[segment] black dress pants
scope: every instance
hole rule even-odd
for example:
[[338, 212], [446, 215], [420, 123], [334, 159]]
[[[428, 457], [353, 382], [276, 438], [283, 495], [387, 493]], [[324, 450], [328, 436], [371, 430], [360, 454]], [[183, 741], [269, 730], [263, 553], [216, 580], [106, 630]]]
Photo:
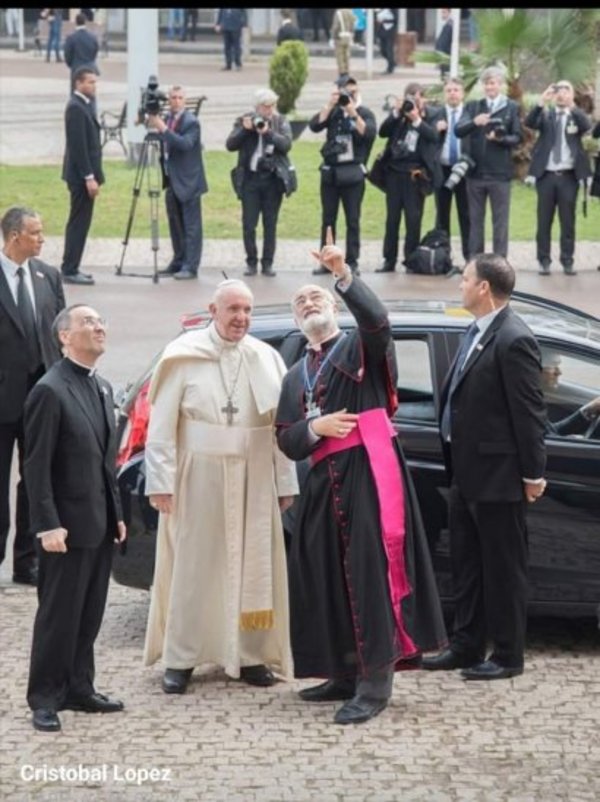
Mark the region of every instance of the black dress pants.
[[[444, 230], [451, 236], [451, 229], [450, 224], [452, 199], [455, 199], [461, 238], [462, 253], [465, 263], [469, 258], [469, 231], [470, 223], [466, 185], [465, 179], [461, 179], [452, 191], [444, 186], [440, 187], [435, 193], [436, 203], [436, 228]], [[444, 183], [450, 174], [451, 170], [450, 166], [442, 165]]]
[[202, 224], [201, 196], [197, 196], [187, 201], [180, 201], [170, 186], [165, 190], [165, 202], [173, 251], [173, 257], [170, 264], [175, 268], [188, 270], [197, 275], [201, 260], [203, 235]]
[[81, 261], [93, 215], [94, 199], [89, 196], [85, 183], [80, 184], [69, 184], [70, 200], [70, 211], [65, 232], [65, 240], [63, 260], [61, 270], [63, 275], [73, 275], [79, 272]]
[[536, 181], [537, 199], [537, 230], [536, 234], [537, 256], [538, 262], [542, 265], [551, 265], [551, 235], [555, 212], [558, 210], [560, 229], [560, 263], [564, 266], [573, 266], [576, 235], [576, 207], [579, 184], [573, 171], [563, 171], [559, 173], [546, 171], [543, 176]]
[[10, 474], [15, 443], [17, 444], [19, 477], [16, 492], [16, 528], [13, 546], [13, 574], [27, 574], [36, 564], [35, 538], [30, 531], [27, 494], [23, 478], [24, 438], [23, 416], [16, 421], [8, 423], [0, 423], [0, 563], [4, 561], [10, 526]]
[[408, 173], [389, 171], [386, 188], [386, 207], [387, 211], [383, 253], [385, 265], [391, 267], [395, 266], [398, 258], [399, 234], [399, 228], [403, 211], [405, 218], [404, 260], [418, 247], [421, 237], [421, 226], [425, 197]]
[[102, 622], [108, 589], [113, 550], [113, 544], [108, 538], [95, 548], [68, 548], [67, 553], [47, 552], [39, 546], [38, 608], [34, 624], [27, 698], [30, 709], [44, 708], [59, 710], [67, 699], [79, 699], [95, 692], [94, 644]]
[[471, 657], [484, 657], [488, 640], [492, 646], [491, 657], [504, 667], [522, 667], [524, 660], [528, 582], [528, 551], [524, 501], [489, 503], [467, 501], [456, 485], [451, 485], [449, 502], [450, 551], [455, 603], [454, 626], [450, 645], [454, 652]]
[[336, 225], [340, 201], [343, 207], [346, 225], [346, 253], [345, 258], [346, 262], [353, 270], [357, 268], [360, 252], [360, 214], [365, 188], [365, 181], [361, 180], [356, 184], [340, 187], [321, 182], [322, 225], [321, 238], [321, 248], [325, 244], [327, 228], [331, 227], [334, 238], [336, 241]]
[[256, 230], [260, 216], [262, 215], [263, 231], [263, 243], [261, 264], [263, 269], [272, 267], [276, 246], [276, 232], [278, 216], [283, 196], [282, 184], [272, 172], [254, 172], [248, 171], [242, 187], [242, 216], [244, 245], [246, 253], [246, 262], [249, 268], [256, 268], [258, 263], [258, 253], [256, 239]]

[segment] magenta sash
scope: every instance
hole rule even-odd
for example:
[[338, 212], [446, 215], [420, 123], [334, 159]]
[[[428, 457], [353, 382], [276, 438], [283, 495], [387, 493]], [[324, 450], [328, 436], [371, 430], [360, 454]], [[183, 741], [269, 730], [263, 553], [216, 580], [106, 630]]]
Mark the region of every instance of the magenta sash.
[[419, 651], [405, 629], [402, 617], [401, 602], [411, 591], [406, 573], [404, 556], [405, 518], [403, 484], [400, 465], [391, 440], [396, 434], [384, 408], [374, 408], [359, 414], [357, 427], [344, 438], [324, 438], [311, 456], [312, 465], [333, 454], [362, 444], [367, 453], [379, 501], [382, 539], [388, 562], [388, 584], [400, 643], [404, 655], [409, 655]]

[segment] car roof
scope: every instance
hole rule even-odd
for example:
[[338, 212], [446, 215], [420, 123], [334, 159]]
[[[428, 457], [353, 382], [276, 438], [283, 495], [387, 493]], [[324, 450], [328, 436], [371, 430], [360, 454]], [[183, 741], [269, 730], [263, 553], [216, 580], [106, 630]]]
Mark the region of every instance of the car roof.
[[[513, 292], [511, 299], [511, 308], [523, 318], [537, 336], [569, 343], [591, 345], [594, 350], [600, 350], [600, 320], [594, 316], [558, 302], [521, 292]], [[382, 299], [389, 313], [392, 326], [400, 325], [404, 328], [415, 328], [431, 330], [440, 329], [462, 331], [472, 319], [471, 314], [464, 309], [456, 299], [425, 299], [421, 300], [395, 299], [388, 300]], [[254, 333], [285, 332], [296, 329], [290, 304], [278, 304], [258, 305], [254, 307], [250, 332]], [[204, 326], [209, 320], [208, 311], [185, 315], [182, 319], [183, 330], [187, 330]], [[351, 327], [356, 323], [342, 304], [339, 319], [341, 327]]]

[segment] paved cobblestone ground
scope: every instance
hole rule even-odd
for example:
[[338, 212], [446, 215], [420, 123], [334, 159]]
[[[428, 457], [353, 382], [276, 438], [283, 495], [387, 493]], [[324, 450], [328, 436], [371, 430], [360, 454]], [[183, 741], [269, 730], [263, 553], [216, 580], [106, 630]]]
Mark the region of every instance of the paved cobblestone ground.
[[[142, 667], [141, 658], [149, 594], [112, 584], [104, 624], [97, 645], [97, 688], [124, 699], [125, 713], [103, 716], [63, 711], [61, 734], [34, 733], [25, 697], [31, 626], [36, 607], [35, 591], [5, 583], [0, 586], [0, 679], [3, 690], [0, 706], [0, 797], [14, 802], [79, 800], [200, 800], [204, 802], [401, 802], [412, 800], [494, 802], [596, 801], [600, 796], [600, 686], [598, 678], [600, 647], [595, 620], [566, 622], [543, 620], [532, 622], [525, 675], [505, 682], [465, 683], [457, 674], [413, 671], [396, 675], [392, 704], [378, 718], [363, 725], [344, 728], [331, 724], [335, 704], [303, 705], [295, 693], [310, 682], [279, 683], [272, 689], [258, 690], [228, 679], [220, 672], [194, 677], [187, 695], [180, 697], [167, 696], [160, 690], [161, 666]], [[60, 769], [70, 772], [62, 782], [51, 777]]]

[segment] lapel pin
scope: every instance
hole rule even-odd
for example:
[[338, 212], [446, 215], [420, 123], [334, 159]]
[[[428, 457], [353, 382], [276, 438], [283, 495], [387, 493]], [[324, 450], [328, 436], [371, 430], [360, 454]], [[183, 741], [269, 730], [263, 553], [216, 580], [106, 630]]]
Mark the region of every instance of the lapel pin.
[[45, 278], [44, 274], [36, 270], [36, 276], [37, 276], [41, 278]]
[[483, 350], [484, 346], [482, 344], [478, 343], [476, 345], [476, 350], [481, 351]]

